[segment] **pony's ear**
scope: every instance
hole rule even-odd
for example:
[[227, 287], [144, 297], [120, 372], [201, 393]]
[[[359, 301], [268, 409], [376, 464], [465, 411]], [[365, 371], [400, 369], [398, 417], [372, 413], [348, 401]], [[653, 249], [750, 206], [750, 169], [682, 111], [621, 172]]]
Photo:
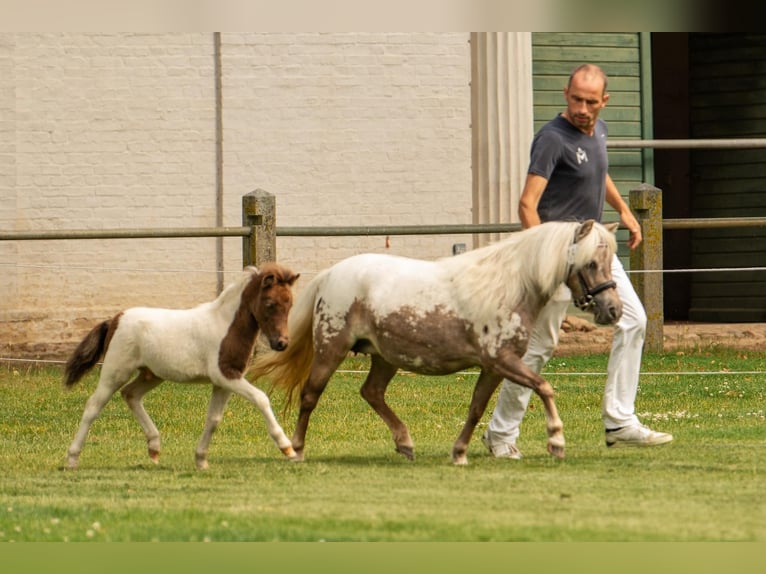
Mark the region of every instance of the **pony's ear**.
[[590, 219], [582, 223], [578, 229], [575, 235], [575, 243], [576, 243], [588, 235], [592, 229], [595, 222], [595, 220]]
[[610, 223], [604, 224], [604, 226], [607, 230], [613, 234], [616, 234], [616, 232], [619, 226], [619, 222], [614, 222]]
[[300, 276], [300, 273], [296, 274], [289, 274], [291, 275], [287, 278], [287, 282], [291, 287]]
[[262, 281], [262, 287], [267, 288], [273, 286], [276, 281], [276, 277], [274, 273], [273, 272], [269, 272], [264, 274]]

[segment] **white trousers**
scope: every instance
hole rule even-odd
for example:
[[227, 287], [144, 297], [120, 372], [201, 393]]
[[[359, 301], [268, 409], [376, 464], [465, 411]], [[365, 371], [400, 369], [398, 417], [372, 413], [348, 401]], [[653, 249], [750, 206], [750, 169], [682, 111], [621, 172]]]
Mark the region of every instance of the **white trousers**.
[[[620, 260], [616, 255], [612, 262], [612, 274], [618, 294], [623, 304], [623, 314], [615, 326], [602, 404], [602, 419], [606, 430], [638, 423], [634, 406], [638, 385], [647, 318], [644, 308], [628, 277]], [[563, 284], [542, 310], [535, 324], [523, 361], [534, 372], [539, 373], [552, 356], [559, 341], [559, 331], [571, 299], [571, 291]], [[532, 393], [530, 388], [504, 380], [501, 387], [493, 414], [488, 426], [493, 442], [515, 443], [519, 435], [520, 427]]]

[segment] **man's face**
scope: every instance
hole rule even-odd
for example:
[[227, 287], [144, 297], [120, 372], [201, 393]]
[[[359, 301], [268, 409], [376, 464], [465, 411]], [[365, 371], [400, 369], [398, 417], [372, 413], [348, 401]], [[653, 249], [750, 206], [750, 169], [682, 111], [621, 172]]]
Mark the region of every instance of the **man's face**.
[[581, 73], [574, 76], [569, 86], [565, 88], [564, 93], [567, 104], [567, 115], [570, 122], [583, 132], [591, 133], [601, 110], [607, 103], [609, 95], [604, 93], [604, 85], [601, 77]]

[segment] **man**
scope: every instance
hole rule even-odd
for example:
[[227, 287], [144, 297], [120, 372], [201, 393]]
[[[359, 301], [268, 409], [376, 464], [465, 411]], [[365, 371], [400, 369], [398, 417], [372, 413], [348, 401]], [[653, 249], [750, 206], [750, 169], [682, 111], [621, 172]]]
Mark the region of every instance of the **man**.
[[[609, 176], [606, 145], [607, 126], [598, 115], [608, 102], [607, 77], [600, 67], [585, 63], [574, 70], [564, 91], [566, 110], [541, 128], [532, 143], [530, 165], [518, 209], [522, 227], [527, 228], [550, 220], [601, 220], [605, 200], [619, 215], [621, 222], [630, 232], [628, 245], [632, 250], [642, 241], [641, 228]], [[602, 406], [606, 446], [654, 446], [672, 441], [672, 435], [654, 431], [641, 424], [636, 415], [634, 405], [637, 391], [647, 315], [617, 255], [612, 261], [612, 274], [623, 305], [623, 314], [615, 327]], [[506, 381], [502, 384], [493, 415], [482, 440], [495, 457], [518, 459], [522, 456], [516, 444], [522, 420], [531, 395], [531, 389]], [[572, 295], [563, 284], [540, 314], [530, 337], [529, 346], [523, 360], [530, 369], [539, 373], [552, 355], [558, 342], [560, 326], [565, 316]]]

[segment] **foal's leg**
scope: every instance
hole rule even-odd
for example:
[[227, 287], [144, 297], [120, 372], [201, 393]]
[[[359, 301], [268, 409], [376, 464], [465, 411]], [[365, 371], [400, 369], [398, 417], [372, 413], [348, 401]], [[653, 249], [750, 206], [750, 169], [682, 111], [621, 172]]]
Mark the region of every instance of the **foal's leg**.
[[209, 404], [205, 426], [201, 437], [195, 452], [195, 459], [197, 468], [201, 470], [207, 469], [209, 465], [207, 459], [208, 448], [212, 437], [215, 431], [222, 420], [225, 407], [231, 395], [231, 391], [215, 385], [213, 385], [211, 399]]
[[398, 369], [378, 355], [372, 355], [371, 362], [371, 368], [365, 381], [361, 388], [361, 395], [384, 421], [389, 428], [396, 446], [396, 450], [410, 460], [414, 460], [414, 444], [407, 427], [397, 416], [385, 401], [385, 393], [388, 385]]
[[147, 369], [142, 369], [131, 383], [122, 388], [121, 394], [124, 399], [145, 433], [147, 444], [149, 457], [156, 465], [159, 461], [160, 449], [160, 433], [153, 421], [146, 411], [143, 404], [143, 397], [150, 391], [158, 386], [163, 381]]
[[67, 466], [72, 469], [77, 468], [79, 457], [90, 427], [114, 393], [119, 389], [130, 376], [133, 370], [113, 370], [105, 364], [102, 369], [97, 387], [86, 403], [79, 427], [72, 442], [68, 448], [67, 457]]
[[238, 394], [252, 403], [257, 407], [263, 416], [266, 424], [268, 433], [280, 449], [284, 455], [291, 459], [295, 459], [296, 455], [290, 440], [286, 435], [280, 425], [277, 421], [272, 409], [268, 396], [262, 391], [243, 378], [237, 379], [228, 379], [221, 377], [212, 381], [214, 385], [223, 387], [226, 390]]
[[456, 441], [453, 446], [452, 455], [453, 463], [457, 465], [465, 465], [468, 463], [466, 454], [468, 445], [476, 426], [485, 412], [489, 400], [499, 384], [502, 380], [501, 376], [490, 374], [485, 371], [481, 371], [474, 388], [465, 423]]

